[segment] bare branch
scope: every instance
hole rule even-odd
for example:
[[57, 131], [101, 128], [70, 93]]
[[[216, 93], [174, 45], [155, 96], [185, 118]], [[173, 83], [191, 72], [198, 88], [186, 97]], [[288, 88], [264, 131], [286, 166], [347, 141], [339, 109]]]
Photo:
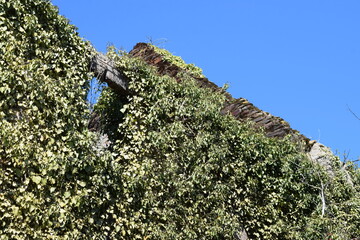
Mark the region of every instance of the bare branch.
[[359, 121], [360, 119], [351, 109], [347, 104], [348, 109], [355, 117], [355, 119], [356, 117]]

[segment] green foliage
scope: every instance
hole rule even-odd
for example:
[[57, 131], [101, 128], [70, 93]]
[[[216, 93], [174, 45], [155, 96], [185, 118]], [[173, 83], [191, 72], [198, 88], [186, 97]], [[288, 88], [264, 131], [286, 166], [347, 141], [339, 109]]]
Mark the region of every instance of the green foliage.
[[[46, 0], [0, 0], [0, 239], [233, 239], [233, 233], [245, 228], [251, 239], [349, 239], [359, 235], [360, 215], [360, 171], [352, 165], [341, 166], [334, 158], [334, 177], [330, 177], [320, 166], [310, 161], [289, 138], [279, 139], [268, 138], [249, 123], [237, 121], [228, 115], [220, 113], [225, 100], [223, 95], [197, 86], [193, 78], [203, 77], [200, 70], [163, 50], [153, 47], [167, 60], [183, 69], [181, 84], [169, 76], [159, 76], [156, 70], [140, 60], [110, 50], [108, 54], [130, 81], [130, 94], [126, 99], [109, 89], [104, 90], [100, 99], [94, 108], [101, 116], [102, 132], [109, 136], [113, 144], [110, 150], [98, 150], [96, 141], [101, 136], [87, 131], [88, 109], [85, 99], [90, 78], [89, 62], [94, 51], [90, 45], [79, 37], [74, 27]], [[322, 192], [325, 197], [326, 211], [322, 215]]]
[[0, 0], [0, 187], [0, 239], [77, 239], [97, 234], [104, 236], [100, 224], [88, 224], [92, 221], [100, 221], [102, 216], [98, 214], [106, 199], [109, 167], [109, 158], [106, 153], [98, 154], [92, 151], [94, 136], [87, 131], [88, 108], [85, 100], [88, 88], [89, 70], [89, 61], [93, 51], [90, 45], [79, 37], [74, 27], [70, 25], [66, 19], [58, 15], [58, 11], [49, 1], [39, 0]]
[[[207, 89], [198, 88], [192, 77], [193, 73], [183, 73], [181, 85], [169, 76], [159, 76], [154, 69], [140, 60], [117, 55], [111, 50], [109, 54], [130, 80], [130, 90], [132, 94], [121, 110], [123, 118], [118, 130], [119, 138], [114, 149], [116, 160], [120, 164], [124, 194], [116, 205], [120, 216], [116, 221], [125, 227], [122, 238], [130, 239], [231, 239], [235, 231], [244, 227], [252, 239], [323, 239], [333, 229], [317, 226], [312, 220], [320, 221], [321, 200], [319, 194], [322, 181], [329, 178], [323, 170], [297, 149], [297, 145], [286, 138], [282, 140], [268, 138], [260, 131], [255, 130], [250, 123], [240, 123], [231, 117], [220, 113], [225, 99], [223, 95], [215, 93]], [[113, 102], [117, 97], [113, 94], [113, 99], [106, 102]], [[319, 231], [314, 235], [311, 227]]]
[[169, 62], [173, 64], [181, 69], [185, 70], [189, 73], [190, 73], [192, 77], [203, 78], [205, 77], [202, 72], [202, 69], [198, 67], [197, 67], [193, 64], [189, 64], [185, 63], [183, 59], [181, 57], [177, 56], [174, 55], [167, 51], [167, 50], [159, 48], [153, 45], [151, 45], [155, 52], [161, 55], [164, 60]]
[[107, 135], [110, 141], [114, 143], [120, 136], [118, 130], [118, 126], [123, 120], [123, 114], [121, 110], [123, 106], [127, 101], [126, 96], [121, 96], [109, 88], [104, 88], [94, 108], [94, 112], [100, 115], [100, 124], [102, 128], [101, 132]]
[[340, 161], [338, 159], [334, 159], [334, 178], [322, 178], [321, 181], [324, 185], [326, 208], [325, 214], [322, 216], [319, 209], [317, 213], [307, 217], [307, 230], [304, 234], [304, 239], [354, 239], [360, 236], [360, 187], [359, 183], [360, 177], [360, 169], [350, 162], [347, 163], [342, 166], [339, 165]]

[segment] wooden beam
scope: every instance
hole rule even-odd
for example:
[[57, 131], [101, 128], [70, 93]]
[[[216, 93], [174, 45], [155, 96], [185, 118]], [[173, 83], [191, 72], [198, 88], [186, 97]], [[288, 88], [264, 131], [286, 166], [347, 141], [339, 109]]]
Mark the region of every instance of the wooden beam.
[[94, 56], [91, 62], [91, 70], [95, 75], [96, 78], [103, 82], [106, 82], [109, 86], [110, 87], [116, 91], [121, 94], [128, 94], [128, 81], [124, 75], [117, 69], [114, 62], [103, 54], [102, 53], [98, 53], [98, 54]]

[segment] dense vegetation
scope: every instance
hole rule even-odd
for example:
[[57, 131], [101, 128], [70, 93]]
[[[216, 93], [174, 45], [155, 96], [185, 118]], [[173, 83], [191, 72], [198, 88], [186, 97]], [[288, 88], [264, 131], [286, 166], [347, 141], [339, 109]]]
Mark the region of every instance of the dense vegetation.
[[245, 228], [251, 239], [349, 239], [360, 235], [360, 172], [350, 163], [344, 166], [334, 156], [332, 177], [318, 165], [310, 160], [290, 138], [279, 139], [267, 138], [261, 130], [253, 128], [251, 123], [241, 122], [220, 113], [225, 99], [222, 94], [198, 87], [192, 76], [203, 76], [200, 70], [163, 50], [155, 49], [186, 71], [180, 72], [181, 83], [166, 75], [159, 75], [155, 69], [139, 59], [131, 58], [127, 54], [110, 49], [108, 54], [130, 81], [130, 96], [120, 96], [109, 88], [104, 89], [94, 111], [101, 115], [102, 134], [107, 134], [112, 142], [108, 150], [96, 148], [99, 133], [92, 133], [86, 128], [89, 114], [85, 99], [90, 78], [89, 62], [94, 51], [89, 43], [82, 40], [66, 19], [58, 15], [57, 9], [46, 0], [0, 0], [0, 239], [234, 239], [233, 234]]
[[0, 187], [0, 239], [47, 239], [60, 238], [77, 239], [92, 228], [91, 217], [97, 213], [88, 207], [96, 206], [90, 196], [100, 196], [94, 178], [106, 178], [102, 165], [107, 163], [92, 151], [93, 136], [87, 131], [87, 105], [85, 101], [88, 87], [89, 72], [89, 60], [93, 51], [90, 45], [82, 40], [77, 34], [75, 28], [69, 24], [68, 20], [58, 15], [58, 10], [47, 1], [37, 0], [0, 0], [0, 7]]

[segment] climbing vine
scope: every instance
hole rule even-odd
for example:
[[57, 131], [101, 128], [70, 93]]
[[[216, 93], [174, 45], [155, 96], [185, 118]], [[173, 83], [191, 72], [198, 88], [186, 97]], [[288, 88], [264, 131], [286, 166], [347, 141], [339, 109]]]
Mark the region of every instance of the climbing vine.
[[[95, 51], [90, 44], [79, 37], [74, 27], [57, 10], [48, 0], [0, 0], [0, 239], [234, 239], [234, 235], [245, 230], [251, 239], [348, 239], [359, 236], [360, 214], [360, 172], [352, 163], [343, 166], [335, 157], [332, 176], [306, 156], [288, 136], [283, 139], [269, 138], [249, 122], [239, 122], [229, 115], [220, 112], [226, 99], [222, 93], [198, 87], [195, 78], [203, 77], [201, 70], [164, 50], [154, 47], [165, 59], [183, 70], [180, 83], [168, 75], [159, 75], [157, 70], [139, 59], [110, 48], [108, 54], [129, 81], [129, 96], [121, 96], [109, 88], [104, 89], [94, 110], [100, 117], [101, 129], [97, 134], [86, 129], [90, 114], [86, 96], [92, 75], [89, 71], [89, 63]], [[110, 147], [98, 147], [99, 139], [110, 140]]]
[[[274, 139], [265, 137], [262, 131], [255, 130], [250, 123], [241, 123], [229, 116], [220, 113], [225, 99], [223, 95], [204, 88], [198, 88], [193, 78], [194, 74], [189, 70], [183, 75], [181, 84], [167, 75], [159, 76], [155, 68], [138, 59], [129, 57], [123, 53], [118, 54], [111, 48], [109, 55], [130, 80], [131, 95], [121, 109], [123, 118], [118, 125], [118, 137], [113, 151], [117, 156], [115, 161], [120, 162], [124, 194], [117, 206], [119, 213], [118, 222], [127, 229], [121, 236], [128, 239], [133, 239], [146, 237], [152, 239], [231, 239], [234, 233], [240, 229], [246, 229], [251, 239], [302, 239], [306, 235], [308, 240], [326, 236], [330, 229], [323, 229], [315, 224], [310, 225], [319, 231], [311, 237], [308, 219], [320, 219], [321, 200], [318, 190], [321, 180], [329, 178], [325, 172], [302, 153], [290, 139]], [[113, 101], [100, 99], [101, 103]], [[110, 95], [106, 93], [103, 97], [107, 99]]]
[[[57, 9], [47, 0], [0, 0], [0, 239], [79, 239], [94, 235], [94, 228], [102, 237], [101, 224], [88, 224], [101, 219], [98, 214], [105, 199], [107, 179], [105, 179], [109, 158], [106, 153], [97, 154], [92, 148], [95, 136], [87, 131], [88, 106], [85, 100], [90, 79], [89, 62], [94, 51], [89, 43], [79, 37], [74, 26], [70, 25], [67, 19], [59, 15]], [[95, 194], [102, 199], [94, 199]]]

